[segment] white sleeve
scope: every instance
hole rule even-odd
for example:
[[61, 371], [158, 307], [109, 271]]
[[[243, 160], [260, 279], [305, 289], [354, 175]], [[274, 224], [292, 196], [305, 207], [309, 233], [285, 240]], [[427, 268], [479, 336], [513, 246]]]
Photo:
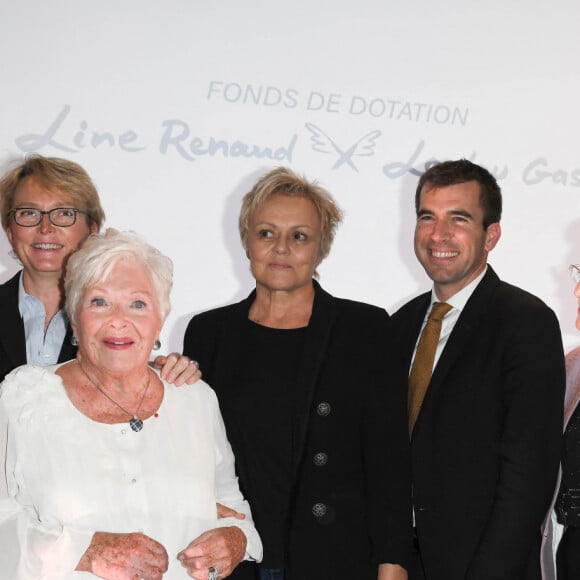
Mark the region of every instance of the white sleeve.
[[66, 578], [73, 573], [80, 559], [92, 540], [92, 534], [76, 531], [48, 522], [41, 522], [38, 517], [38, 511], [29, 495], [23, 480], [19, 475], [17, 459], [18, 435], [18, 412], [17, 405], [11, 405], [10, 388], [6, 388], [10, 377], [0, 387], [0, 459], [2, 468], [0, 476], [0, 562], [1, 578], [17, 578], [21, 580], [35, 580], [46, 577], [53, 578]]
[[0, 545], [2, 548], [0, 551], [0, 569], [6, 578], [16, 578], [16, 569], [20, 554], [20, 550], [17, 531], [18, 527], [17, 522], [20, 509], [18, 505], [8, 497], [7, 473], [6, 468], [7, 434], [8, 428], [6, 411], [2, 402], [2, 385], [0, 385], [0, 464], [1, 468], [0, 477]]

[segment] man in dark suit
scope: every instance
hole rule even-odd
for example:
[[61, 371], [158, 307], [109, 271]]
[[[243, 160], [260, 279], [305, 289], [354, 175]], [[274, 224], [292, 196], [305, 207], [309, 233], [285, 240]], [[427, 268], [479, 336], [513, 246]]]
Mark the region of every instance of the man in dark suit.
[[485, 169], [465, 160], [441, 163], [429, 169], [420, 179], [416, 193], [415, 253], [433, 283], [433, 290], [407, 303], [392, 317], [400, 340], [402, 363], [408, 371], [413, 365], [420, 335], [435, 302], [445, 302], [452, 307], [444, 316], [428, 384], [415, 424], [410, 424], [413, 468], [413, 500], [416, 531], [416, 567], [409, 580], [514, 580], [539, 578], [539, 551], [540, 529], [554, 486], [559, 462], [564, 386], [564, 359], [558, 322], [553, 312], [535, 296], [501, 281], [486, 261], [488, 254], [500, 239], [501, 193], [495, 178]]

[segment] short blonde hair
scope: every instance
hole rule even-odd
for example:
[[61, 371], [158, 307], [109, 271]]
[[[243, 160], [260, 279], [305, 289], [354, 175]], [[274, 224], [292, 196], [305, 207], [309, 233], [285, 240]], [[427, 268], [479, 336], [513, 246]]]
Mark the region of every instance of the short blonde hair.
[[6, 173], [0, 181], [0, 213], [3, 229], [7, 230], [10, 220], [10, 212], [13, 208], [13, 204], [15, 192], [20, 183], [29, 177], [33, 177], [42, 187], [58, 189], [73, 199], [87, 215], [89, 226], [93, 223], [100, 229], [105, 217], [96, 188], [86, 171], [79, 165], [66, 159], [46, 157], [37, 154], [33, 154], [26, 157], [25, 161], [19, 164]]
[[116, 265], [121, 261], [126, 259], [143, 266], [149, 274], [157, 295], [162, 322], [165, 320], [170, 310], [170, 294], [172, 286], [173, 266], [171, 259], [164, 255], [133, 232], [121, 232], [109, 227], [104, 234], [91, 234], [78, 250], [73, 253], [67, 263], [64, 285], [66, 300], [66, 310], [71, 322], [76, 325], [77, 309], [84, 293], [90, 287], [107, 281]]
[[272, 195], [277, 194], [299, 197], [304, 197], [311, 200], [315, 206], [321, 221], [320, 262], [328, 256], [337, 229], [343, 218], [343, 213], [327, 190], [303, 177], [298, 175], [288, 168], [284, 167], [279, 167], [264, 175], [243, 198], [239, 219], [239, 231], [243, 247], [247, 252], [249, 223], [253, 216]]

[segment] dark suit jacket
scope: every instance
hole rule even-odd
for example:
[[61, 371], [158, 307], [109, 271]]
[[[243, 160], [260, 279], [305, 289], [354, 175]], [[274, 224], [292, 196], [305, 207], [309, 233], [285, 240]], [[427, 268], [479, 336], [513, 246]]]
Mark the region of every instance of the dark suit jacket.
[[[410, 538], [410, 491], [408, 435], [406, 431], [406, 377], [396, 373], [392, 355], [392, 333], [388, 314], [377, 307], [332, 297], [315, 283], [316, 295], [297, 376], [297, 386], [304, 394], [297, 416], [293, 445], [293, 494], [287, 521], [286, 580], [341, 580], [348, 577], [376, 580], [378, 564], [384, 561], [408, 566]], [[233, 393], [239, 386], [237, 376], [244, 363], [238, 355], [244, 337], [243, 328], [255, 295], [254, 291], [245, 301], [194, 316], [185, 334], [184, 353], [199, 361], [204, 377], [217, 393], [233, 450], [242, 489], [251, 505], [251, 477], [244, 459], [254, 451], [245, 445], [244, 434], [228, 427], [229, 419], [236, 412]], [[328, 463], [318, 467], [312, 459], [319, 452], [327, 453]], [[321, 517], [313, 513], [314, 504], [324, 504], [327, 513]], [[242, 575], [247, 565], [242, 564], [231, 578], [252, 577]]]
[[[538, 561], [536, 546], [542, 521], [549, 505], [557, 473], [561, 442], [564, 384], [564, 361], [559, 325], [553, 312], [537, 298], [522, 290], [502, 282], [490, 267], [468, 301], [458, 320], [435, 369], [412, 438], [412, 453], [414, 505], [419, 544], [428, 580], [519, 580], [525, 578], [530, 557]], [[404, 305], [393, 317], [401, 345], [403, 366], [408, 371], [415, 345], [430, 299], [429, 292]]]
[[[26, 347], [24, 325], [19, 311], [18, 298], [18, 289], [20, 276], [20, 272], [0, 286], [0, 382], [13, 369], [26, 363]], [[71, 345], [70, 340], [72, 332], [69, 326], [59, 356], [58, 362], [64, 362], [76, 357], [76, 348]]]

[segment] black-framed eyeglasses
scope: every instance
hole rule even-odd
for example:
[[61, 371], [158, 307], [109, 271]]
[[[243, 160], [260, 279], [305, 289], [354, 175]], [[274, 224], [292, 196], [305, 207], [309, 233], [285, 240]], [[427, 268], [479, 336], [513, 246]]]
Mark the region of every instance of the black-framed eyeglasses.
[[35, 208], [27, 208], [23, 207], [10, 210], [9, 215], [12, 214], [14, 220], [17, 225], [24, 227], [31, 227], [38, 226], [41, 222], [44, 215], [48, 215], [50, 221], [54, 226], [61, 227], [69, 227], [75, 224], [79, 213], [87, 215], [88, 213], [77, 208], [60, 207], [45, 211]]
[[580, 283], [580, 265], [569, 265], [569, 270], [571, 278], [576, 284]]

